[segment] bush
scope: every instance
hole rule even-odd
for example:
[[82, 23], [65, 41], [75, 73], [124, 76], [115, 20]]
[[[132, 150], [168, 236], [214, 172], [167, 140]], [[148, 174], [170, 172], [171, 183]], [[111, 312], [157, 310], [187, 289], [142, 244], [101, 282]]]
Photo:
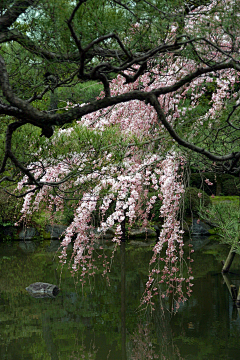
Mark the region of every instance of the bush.
[[[240, 187], [240, 183], [239, 179], [229, 174], [216, 174], [212, 172], [203, 172], [201, 173], [192, 173], [190, 177], [190, 187], [195, 187], [199, 189], [203, 189], [208, 195], [212, 195], [212, 194], [216, 195], [235, 196], [239, 195], [240, 190], [239, 185]], [[210, 186], [206, 184], [205, 179], [208, 179], [214, 184]]]
[[22, 207], [23, 200], [7, 194], [4, 190], [0, 189], [0, 225], [12, 225], [19, 219], [21, 215], [20, 211]]
[[226, 196], [232, 196], [239, 195], [240, 190], [239, 185], [239, 181], [236, 180], [239, 180], [235, 178], [233, 179], [226, 179], [222, 184], [222, 194]]
[[[197, 215], [199, 211], [200, 207], [206, 207], [210, 205], [211, 203], [210, 197], [208, 196], [206, 192], [195, 187], [190, 187], [186, 188], [183, 201], [184, 201], [184, 213], [190, 215], [188, 214], [192, 214]], [[200, 192], [202, 195], [200, 199], [198, 195]]]
[[232, 250], [240, 254], [240, 249], [239, 238], [240, 234], [239, 225], [239, 204], [235, 202], [221, 202], [223, 203], [214, 204], [206, 210], [202, 210], [200, 215], [203, 219], [211, 222], [217, 229], [217, 234], [221, 243], [226, 244], [233, 246]]
[[[209, 195], [216, 194], [216, 186], [215, 175], [216, 174], [207, 172], [205, 173], [193, 173], [191, 174], [189, 183], [190, 187], [193, 187], [198, 189], [202, 189]], [[208, 186], [204, 181], [205, 179], [209, 179], [213, 184], [212, 186]]]

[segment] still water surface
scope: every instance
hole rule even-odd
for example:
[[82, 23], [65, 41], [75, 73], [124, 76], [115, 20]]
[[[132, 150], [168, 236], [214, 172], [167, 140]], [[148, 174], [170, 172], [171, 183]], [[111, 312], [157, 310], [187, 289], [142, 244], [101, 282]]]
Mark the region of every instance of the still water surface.
[[[157, 304], [156, 309], [152, 314], [148, 311], [138, 311], [148, 272], [148, 262], [151, 256], [150, 248], [126, 245], [125, 258], [125, 269], [121, 264], [120, 251], [116, 254], [110, 278], [110, 287], [100, 273], [83, 288], [70, 275], [69, 269], [60, 269], [56, 255], [57, 242], [42, 241], [38, 244], [30, 242], [26, 245], [19, 243], [0, 243], [0, 360], [25, 359], [61, 360], [134, 360], [165, 359], [169, 360], [182, 359], [240, 359], [240, 316], [231, 299], [226, 285], [221, 274], [220, 260], [226, 257], [228, 249], [211, 241], [195, 251], [193, 264], [194, 280], [193, 296], [180, 308], [177, 314], [172, 315]], [[62, 288], [57, 298], [32, 298], [24, 288], [37, 281], [54, 283]], [[240, 262], [236, 259], [234, 265], [234, 274], [230, 274], [230, 281], [240, 286]], [[125, 277], [126, 291], [121, 285]]]

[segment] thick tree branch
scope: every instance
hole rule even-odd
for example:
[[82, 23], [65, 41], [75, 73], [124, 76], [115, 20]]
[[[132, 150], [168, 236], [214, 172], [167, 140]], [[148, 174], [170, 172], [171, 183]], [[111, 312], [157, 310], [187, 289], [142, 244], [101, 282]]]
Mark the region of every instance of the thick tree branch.
[[[108, 35], [97, 38], [84, 49], [84, 58], [89, 61], [95, 57], [115, 59], [124, 63], [119, 63], [119, 66], [112, 66], [115, 72], [123, 71], [135, 64], [142, 63], [153, 57], [159, 53], [172, 52], [196, 40], [194, 39], [190, 39], [173, 44], [162, 44], [146, 52], [132, 52], [132, 55], [126, 50], [119, 37], [114, 34], [117, 39], [119, 40], [120, 50], [96, 46], [96, 44], [103, 41]], [[11, 41], [15, 41], [18, 43], [30, 52], [46, 60], [57, 63], [66, 62], [71, 62], [76, 63], [81, 61], [81, 55], [78, 51], [71, 53], [67, 53], [67, 54], [50, 51], [38, 45], [27, 36], [22, 34], [16, 30], [10, 30], [6, 32], [0, 33], [0, 43], [5, 43]], [[126, 55], [129, 60], [126, 63]], [[92, 44], [94, 45], [94, 49], [92, 49]]]
[[216, 72], [220, 70], [229, 69], [234, 69], [238, 71], [240, 71], [240, 64], [236, 63], [236, 62], [231, 60], [231, 61], [220, 64], [218, 64], [210, 66], [202, 67], [198, 68], [195, 72], [190, 73], [174, 84], [170, 86], [167, 87], [163, 87], [152, 91], [153, 94], [158, 97], [159, 96], [166, 93], [173, 92], [179, 89], [183, 86], [187, 84], [192, 82], [193, 80], [202, 75], [203, 75]]
[[72, 13], [67, 23], [68, 26], [72, 36], [76, 44], [80, 54], [81, 55], [83, 51], [80, 39], [77, 36], [74, 30], [72, 23], [75, 15], [77, 11], [80, 7], [82, 4], [87, 2], [87, 0], [79, 0], [77, 4], [72, 12]]
[[232, 110], [229, 114], [226, 121], [232, 128], [236, 130], [240, 130], [240, 128], [235, 126], [230, 120], [231, 116], [233, 115], [235, 111], [240, 105], [240, 103], [236, 105], [234, 105]]
[[22, 120], [22, 116], [23, 118], [24, 116], [23, 112], [16, 107], [12, 106], [8, 104], [6, 104], [0, 101], [0, 113], [1, 115], [5, 115], [14, 116]]
[[111, 34], [105, 35], [98, 38], [94, 40], [86, 47], [84, 49], [85, 52], [88, 52], [94, 45], [99, 44], [99, 43], [104, 41], [105, 40], [112, 38], [116, 40], [117, 40], [118, 43], [123, 52], [125, 53], [128, 59], [132, 59], [132, 57], [129, 53], [125, 47], [117, 34], [113, 33]]
[[235, 162], [239, 161], [240, 157], [240, 152], [236, 153], [232, 153], [227, 155], [219, 156], [214, 154], [187, 141], [181, 138], [173, 128], [167, 120], [163, 111], [162, 110], [158, 100], [156, 96], [152, 94], [149, 94], [148, 102], [153, 106], [157, 113], [160, 124], [163, 124], [166, 129], [169, 133], [172, 138], [180, 145], [184, 147], [202, 155], [213, 161], [218, 161], [222, 162], [232, 160], [232, 158]]
[[[27, 50], [32, 53], [44, 59], [49, 61], [58, 63], [65, 62], [71, 62], [75, 63], [79, 62], [81, 58], [78, 51], [70, 53], [57, 53], [43, 48], [36, 43], [27, 36], [22, 34], [16, 30], [9, 30], [0, 34], [0, 43], [5, 43], [10, 41], [14, 41], [21, 45]], [[94, 50], [89, 50], [86, 55], [86, 60], [90, 60], [94, 57], [110, 58], [125, 59], [126, 57], [125, 53], [121, 51], [118, 51], [114, 49], [110, 49], [98, 47], [94, 46]], [[140, 53], [139, 56], [143, 56]]]
[[132, 83], [136, 81], [139, 77], [140, 76], [147, 70], [147, 62], [144, 62], [139, 68], [133, 76], [128, 75], [123, 72], [121, 72], [121, 74], [126, 80], [126, 84], [128, 83]]
[[85, 115], [107, 107], [115, 105], [123, 102], [127, 102], [133, 100], [138, 100], [145, 101], [152, 92], [156, 97], [173, 92], [179, 89], [183, 86], [189, 83], [198, 77], [205, 74], [224, 69], [235, 69], [240, 71], [240, 65], [239, 65], [232, 61], [224, 64], [220, 64], [210, 67], [199, 68], [195, 72], [191, 73], [175, 83], [175, 84], [157, 89], [152, 90], [151, 93], [141, 91], [133, 91], [120, 95], [106, 98], [90, 102], [90, 103], [81, 107], [76, 107], [63, 114], [51, 114], [40, 111], [33, 107], [28, 102], [21, 99], [15, 95], [9, 83], [7, 71], [3, 58], [0, 55], [0, 84], [7, 100], [12, 106], [18, 108], [17, 115], [21, 109], [23, 117], [24, 114], [28, 122], [43, 129], [55, 125], [61, 126], [71, 122], [75, 119], [78, 119]]
[[11, 148], [12, 136], [15, 130], [24, 125], [24, 123], [20, 122], [15, 122], [8, 125], [6, 133], [5, 154], [4, 161], [1, 168], [1, 172], [3, 172], [5, 168], [7, 158], [10, 158], [16, 167], [20, 169], [22, 172], [28, 176], [29, 180], [39, 188], [42, 186], [37, 181], [34, 176], [30, 171], [30, 170], [24, 167], [13, 154]]

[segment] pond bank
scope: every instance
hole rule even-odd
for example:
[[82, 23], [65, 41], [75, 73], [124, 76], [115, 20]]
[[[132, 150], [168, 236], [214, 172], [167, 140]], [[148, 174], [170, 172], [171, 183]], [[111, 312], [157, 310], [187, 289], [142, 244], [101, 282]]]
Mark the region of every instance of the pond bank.
[[[56, 224], [52, 225], [46, 225], [45, 228], [40, 230], [34, 227], [30, 227], [22, 228], [24, 227], [4, 226], [0, 227], [0, 238], [3, 240], [17, 240], [21, 241], [28, 240], [38, 240], [42, 239], [49, 240], [60, 240], [64, 232], [67, 228], [67, 226]], [[154, 225], [153, 227], [149, 228], [133, 228], [128, 231], [127, 237], [130, 239], [145, 239], [145, 241], [156, 239], [160, 231], [158, 226]], [[115, 230], [110, 227], [104, 233], [100, 232], [96, 229], [92, 229], [96, 236], [96, 240], [112, 240], [115, 235]]]
[[[21, 241], [30, 240], [39, 240], [43, 239], [48, 240], [60, 240], [63, 236], [64, 232], [67, 228], [67, 226], [59, 224], [54, 224], [52, 225], [47, 225], [43, 228], [31, 227], [0, 226], [0, 239], [5, 240], [17, 240]], [[157, 239], [160, 233], [160, 227], [157, 225], [153, 225], [147, 228], [139, 227], [132, 228], [127, 231], [126, 238], [130, 240], [141, 240], [145, 239], [145, 242], [152, 241], [153, 239]], [[190, 234], [193, 236], [207, 236], [211, 235], [211, 226], [197, 219], [193, 218], [192, 221], [192, 225], [186, 227], [184, 230], [186, 234]], [[96, 240], [111, 240], [115, 237], [115, 232], [114, 228], [110, 227], [104, 232], [100, 232], [96, 229], [92, 230], [96, 236]]]

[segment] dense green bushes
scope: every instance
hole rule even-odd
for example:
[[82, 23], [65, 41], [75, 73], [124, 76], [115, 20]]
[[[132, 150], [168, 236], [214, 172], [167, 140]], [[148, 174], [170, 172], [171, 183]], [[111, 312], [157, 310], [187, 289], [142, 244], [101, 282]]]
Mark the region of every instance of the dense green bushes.
[[184, 213], [187, 215], [192, 214], [197, 215], [200, 207], [206, 207], [210, 205], [211, 201], [209, 195], [205, 192], [204, 191], [194, 187], [188, 187], [185, 192], [183, 202], [184, 200]]
[[240, 191], [239, 185], [239, 180], [235, 178], [234, 177], [234, 182], [233, 179], [226, 179], [222, 184], [222, 194], [226, 196], [230, 196], [239, 195]]
[[[195, 187], [199, 189], [202, 189], [209, 195], [215, 194], [214, 195], [235, 196], [239, 195], [240, 189], [240, 180], [232, 175], [226, 174], [216, 174], [212, 172], [202, 172], [200, 173], [192, 173], [190, 177], [190, 187]], [[208, 178], [214, 185], [208, 186], [205, 181]]]
[[[195, 187], [188, 187], [185, 191], [182, 201], [184, 215], [189, 215], [191, 214], [198, 215], [198, 214], [200, 207], [208, 207], [211, 203], [210, 197], [209, 196], [206, 192]], [[160, 217], [159, 219], [160, 214], [160, 210], [162, 203], [161, 199], [157, 199], [151, 210], [150, 217], [152, 221], [157, 222], [161, 222]], [[200, 198], [198, 194], [202, 194]]]
[[227, 202], [222, 202], [214, 204], [207, 209], [207, 211], [202, 210], [200, 213], [201, 218], [206, 221], [211, 222], [216, 227], [217, 231], [218, 239], [224, 244], [228, 244], [232, 247], [232, 251], [236, 252], [240, 255], [240, 249], [239, 238], [240, 234], [239, 227], [239, 202], [229, 201]]
[[23, 200], [22, 199], [20, 200], [13, 196], [10, 196], [5, 192], [1, 189], [0, 190], [0, 226], [3, 225], [12, 225], [19, 219], [21, 214], [20, 212], [22, 205]]

